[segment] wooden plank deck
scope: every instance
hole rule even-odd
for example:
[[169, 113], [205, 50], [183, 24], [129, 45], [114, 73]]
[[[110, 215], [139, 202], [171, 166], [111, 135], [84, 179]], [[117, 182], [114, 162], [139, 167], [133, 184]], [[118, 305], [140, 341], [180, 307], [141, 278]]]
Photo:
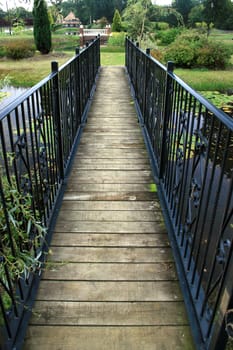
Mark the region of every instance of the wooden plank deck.
[[156, 187], [151, 173], [149, 161], [137, 119], [128, 84], [123, 67], [102, 67], [97, 89], [69, 180], [53, 237], [50, 256], [40, 286], [23, 350], [134, 350], [193, 349], [193, 343], [168, 239], [156, 193]]

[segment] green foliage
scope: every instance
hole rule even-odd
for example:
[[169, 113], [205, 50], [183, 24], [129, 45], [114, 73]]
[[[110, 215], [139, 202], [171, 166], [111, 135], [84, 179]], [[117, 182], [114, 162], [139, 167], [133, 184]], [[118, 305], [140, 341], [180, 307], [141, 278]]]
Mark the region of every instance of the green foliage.
[[195, 27], [195, 25], [198, 21], [200, 23], [204, 22], [204, 16], [203, 12], [204, 8], [203, 3], [192, 8], [188, 16], [188, 23], [190, 26]]
[[126, 8], [123, 14], [123, 18], [127, 23], [128, 21], [128, 26], [127, 30], [129, 35], [132, 39], [139, 40], [140, 43], [143, 37], [143, 36], [146, 31], [149, 14], [149, 6], [152, 2], [149, 0], [129, 0]]
[[108, 41], [108, 45], [113, 46], [124, 47], [125, 45], [125, 34], [124, 32], [118, 33], [114, 32], [116, 33], [111, 33], [113, 34], [109, 37]]
[[169, 28], [169, 23], [165, 22], [156, 22], [155, 25], [155, 29], [160, 30], [168, 30]]
[[115, 32], [121, 32], [122, 28], [121, 19], [120, 13], [119, 13], [118, 9], [116, 9], [114, 14], [112, 26], [112, 31]]
[[21, 59], [26, 58], [33, 57], [35, 53], [35, 46], [29, 41], [21, 40], [17, 40], [15, 41], [13, 40], [9, 42], [8, 43], [5, 47], [5, 55], [7, 58], [16, 59]]
[[233, 21], [232, 23], [233, 15], [233, 5], [231, 1], [231, 0], [205, 0], [203, 1], [204, 5], [204, 11], [203, 9], [204, 18], [208, 25], [213, 22], [215, 27], [221, 29], [233, 29]]
[[[17, 187], [16, 178], [12, 175], [8, 181], [5, 175], [1, 177], [1, 185], [3, 189], [4, 197], [4, 206], [3, 204], [3, 200], [0, 201], [0, 223], [1, 245], [1, 256], [2, 260], [0, 264], [0, 282], [7, 287], [0, 290], [2, 299], [6, 310], [11, 307], [11, 298], [10, 298], [6, 288], [9, 288], [9, 281], [5, 271], [5, 266], [7, 267], [8, 275], [11, 281], [11, 287], [14, 287], [18, 279], [22, 277], [25, 279], [29, 278], [30, 274], [39, 270], [41, 266], [40, 260], [41, 252], [39, 248], [46, 234], [46, 230], [41, 223], [39, 219], [39, 215], [32, 205], [32, 196], [28, 193], [20, 193]], [[4, 320], [0, 319], [0, 323]], [[11, 158], [8, 154], [8, 158]]]
[[158, 31], [157, 36], [157, 37], [160, 41], [160, 44], [164, 45], [168, 45], [175, 41], [176, 37], [181, 33], [182, 29], [180, 28], [172, 28], [170, 29], [165, 30], [161, 31]]
[[70, 0], [68, 1], [60, 2], [62, 13], [65, 17], [72, 10], [78, 18], [80, 18], [81, 22], [86, 25], [90, 23], [91, 24], [93, 20], [97, 20], [102, 17], [106, 17], [109, 23], [112, 21], [114, 14], [115, 9], [118, 9], [120, 13], [126, 5], [126, 0], [78, 0], [74, 1]]
[[152, 49], [151, 52], [150, 51], [152, 57], [159, 61], [163, 61], [163, 53], [158, 49]]
[[4, 88], [4, 87], [9, 85], [11, 80], [9, 75], [6, 76], [2, 79], [0, 79], [0, 90]]
[[217, 43], [212, 41], [208, 41], [205, 46], [202, 47], [197, 50], [197, 58], [196, 60], [197, 66], [207, 67], [213, 69], [224, 69], [229, 61], [229, 60], [231, 56], [229, 52], [221, 43]]
[[226, 67], [229, 62], [230, 58], [230, 53], [228, 49], [223, 45], [221, 43], [217, 43], [210, 40], [204, 35], [200, 34], [196, 31], [186, 31], [177, 37], [173, 44], [170, 45], [166, 50], [163, 58], [167, 61], [172, 61], [179, 67], [204, 67], [217, 69], [221, 69]]
[[51, 31], [49, 18], [48, 14], [47, 7], [45, 0], [35, 0], [34, 3], [33, 11], [34, 21], [34, 37], [36, 48], [43, 54], [47, 54], [50, 52], [52, 44]]
[[216, 107], [220, 108], [224, 108], [227, 104], [231, 103], [232, 105], [232, 96], [228, 96], [227, 94], [223, 94], [218, 91], [200, 91], [200, 92], [203, 96], [211, 101]]

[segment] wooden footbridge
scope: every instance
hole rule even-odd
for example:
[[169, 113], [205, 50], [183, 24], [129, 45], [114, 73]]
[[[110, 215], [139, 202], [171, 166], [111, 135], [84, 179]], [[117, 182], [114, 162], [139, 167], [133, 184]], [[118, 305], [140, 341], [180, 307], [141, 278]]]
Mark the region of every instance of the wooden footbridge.
[[71, 171], [54, 232], [47, 266], [43, 275], [26, 338], [24, 349], [68, 350], [75, 349], [86, 350], [187, 349], [192, 349], [192, 339], [181, 292], [178, 283], [167, 233], [165, 228], [147, 153], [137, 118], [124, 67], [102, 67], [92, 105]]
[[[130, 39], [126, 38], [126, 66], [100, 67], [100, 39], [97, 38], [60, 69], [52, 62], [52, 74], [3, 111], [0, 117], [1, 144], [0, 211], [2, 217], [0, 247], [0, 346], [2, 350], [193, 350], [225, 350], [228, 337], [232, 337], [233, 311], [233, 256], [232, 252], [233, 172], [233, 122], [173, 74], [171, 62], [166, 68], [152, 58], [149, 51], [144, 52]], [[25, 214], [24, 218], [15, 208], [15, 198]], [[20, 235], [15, 228], [16, 219], [19, 223]]]

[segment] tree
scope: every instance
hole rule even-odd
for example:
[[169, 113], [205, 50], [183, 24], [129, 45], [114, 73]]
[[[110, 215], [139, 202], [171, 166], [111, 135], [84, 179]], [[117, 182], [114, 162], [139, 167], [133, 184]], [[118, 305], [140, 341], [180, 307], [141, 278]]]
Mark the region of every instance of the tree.
[[204, 3], [204, 9], [203, 11], [206, 23], [209, 29], [212, 22], [217, 28], [221, 28], [223, 23], [228, 17], [231, 12], [231, 10], [233, 6], [231, 2], [231, 0], [204, 0], [203, 5]]
[[130, 36], [134, 39], [139, 39], [139, 43], [140, 43], [142, 39], [145, 32], [146, 26], [146, 22], [148, 19], [149, 13], [148, 9], [151, 2], [150, 0], [128, 0], [128, 4], [123, 14], [123, 18], [128, 22], [128, 32]]
[[50, 51], [52, 44], [51, 35], [51, 31], [47, 7], [45, 0], [34, 0], [33, 12], [34, 24], [34, 39], [37, 50], [38, 50], [43, 54], [48, 54]]
[[199, 4], [199, 5], [193, 7], [190, 12], [189, 15], [189, 19], [188, 21], [190, 26], [195, 27], [195, 24], [198, 22], [203, 22], [205, 20], [203, 12], [204, 8], [203, 4]]
[[121, 17], [119, 12], [118, 9], [116, 9], [114, 14], [112, 26], [112, 31], [115, 32], [120, 32], [122, 29]]
[[192, 0], [175, 0], [173, 4], [173, 6], [183, 17], [183, 19], [186, 26], [188, 22], [188, 17], [191, 10], [193, 6], [193, 4]]

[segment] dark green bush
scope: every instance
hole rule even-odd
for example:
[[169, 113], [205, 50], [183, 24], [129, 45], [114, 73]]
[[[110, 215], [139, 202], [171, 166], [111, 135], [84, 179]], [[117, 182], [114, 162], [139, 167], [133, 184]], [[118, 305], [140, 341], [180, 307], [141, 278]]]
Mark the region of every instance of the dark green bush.
[[162, 45], [168, 45], [175, 41], [176, 37], [181, 33], [181, 29], [179, 28], [171, 28], [166, 30], [158, 31], [157, 36], [157, 37]]
[[229, 61], [230, 57], [231, 57], [230, 52], [229, 50], [220, 43], [217, 43], [209, 40], [205, 46], [198, 49], [197, 54], [197, 64], [198, 66], [202, 66], [214, 69], [224, 69]]
[[174, 42], [167, 48], [164, 54], [164, 61], [172, 61], [179, 67], [203, 67], [215, 69], [221, 69], [225, 68], [228, 63], [230, 59], [230, 52], [227, 47], [219, 43], [209, 40], [205, 35], [201, 34], [196, 31], [187, 31], [178, 36]]
[[13, 39], [10, 43], [9, 41], [5, 48], [5, 53], [6, 57], [14, 59], [19, 59], [26, 58], [34, 56], [35, 52], [35, 45], [28, 41], [20, 40], [13, 41]]
[[195, 60], [195, 50], [191, 47], [186, 44], [182, 43], [180, 43], [175, 45], [176, 44], [171, 45], [164, 55], [164, 60], [167, 61], [172, 61], [174, 62], [176, 66], [186, 67], [190, 67], [194, 64]]
[[4, 57], [6, 54], [5, 47], [1, 45], [0, 46], [0, 58]]

